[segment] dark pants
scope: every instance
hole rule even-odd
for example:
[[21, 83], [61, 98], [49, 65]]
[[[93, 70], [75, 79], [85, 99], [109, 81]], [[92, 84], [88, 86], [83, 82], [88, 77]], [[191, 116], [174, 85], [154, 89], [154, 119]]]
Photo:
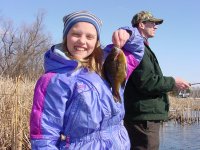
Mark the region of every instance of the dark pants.
[[131, 143], [131, 150], [158, 150], [159, 148], [159, 135], [160, 121], [126, 121], [125, 119], [125, 126], [128, 132]]

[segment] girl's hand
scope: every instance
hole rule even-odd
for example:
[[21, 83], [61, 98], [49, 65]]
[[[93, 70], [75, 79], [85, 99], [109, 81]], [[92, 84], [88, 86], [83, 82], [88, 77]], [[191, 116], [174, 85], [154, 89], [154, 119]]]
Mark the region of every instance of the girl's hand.
[[112, 40], [113, 43], [116, 47], [121, 48], [122, 48], [130, 37], [129, 33], [125, 30], [121, 29], [117, 30], [113, 33]]

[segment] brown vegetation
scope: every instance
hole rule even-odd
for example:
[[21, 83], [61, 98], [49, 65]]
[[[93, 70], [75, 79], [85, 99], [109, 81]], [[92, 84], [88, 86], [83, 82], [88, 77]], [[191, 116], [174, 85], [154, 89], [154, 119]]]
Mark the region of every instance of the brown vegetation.
[[33, 92], [35, 81], [43, 72], [43, 59], [45, 51], [50, 48], [51, 42], [51, 37], [48, 33], [44, 31], [43, 21], [44, 21], [44, 12], [39, 12], [34, 22], [28, 25], [26, 24], [21, 25], [19, 28], [14, 27], [13, 22], [7, 19], [0, 17], [0, 149], [4, 150], [10, 149], [17, 150], [26, 149], [30, 149], [29, 130], [29, 118], [31, 106], [32, 104]]
[[12, 79], [10, 78], [0, 77], [0, 131], [0, 149], [11, 149], [15, 150], [22, 149], [30, 149], [29, 134], [29, 118], [32, 101], [34, 85], [35, 83], [26, 79], [18, 78]]
[[170, 97], [170, 108], [169, 119], [172, 120], [173, 120], [178, 123], [183, 125], [186, 124], [199, 123], [200, 121], [200, 99], [196, 98], [190, 98], [192, 97], [184, 98], [180, 98]]

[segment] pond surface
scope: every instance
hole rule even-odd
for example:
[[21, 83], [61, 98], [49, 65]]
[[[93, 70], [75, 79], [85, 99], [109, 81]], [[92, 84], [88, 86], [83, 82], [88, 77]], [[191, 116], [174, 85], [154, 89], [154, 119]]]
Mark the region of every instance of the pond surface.
[[196, 123], [191, 125], [185, 125], [183, 126], [179, 124], [175, 124], [174, 122], [166, 122], [168, 123], [164, 123], [164, 124], [160, 129], [160, 150], [200, 150], [200, 124]]

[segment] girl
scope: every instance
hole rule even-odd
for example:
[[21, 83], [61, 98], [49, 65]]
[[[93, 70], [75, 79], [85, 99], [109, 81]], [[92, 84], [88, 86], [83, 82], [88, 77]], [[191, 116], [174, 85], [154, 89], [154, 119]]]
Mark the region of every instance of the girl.
[[71, 13], [63, 18], [64, 23], [63, 38], [63, 42], [54, 46], [46, 52], [44, 65], [45, 69], [45, 73], [38, 81], [35, 88], [30, 124], [31, 145], [33, 150], [37, 149], [44, 150], [58, 149], [83, 150], [130, 150], [130, 145], [129, 138], [126, 130], [123, 124], [124, 110], [124, 105], [120, 103], [116, 103], [113, 98], [112, 92], [108, 83], [101, 77], [101, 71], [104, 55], [99, 43], [101, 21], [95, 16], [88, 12], [83, 11]]

